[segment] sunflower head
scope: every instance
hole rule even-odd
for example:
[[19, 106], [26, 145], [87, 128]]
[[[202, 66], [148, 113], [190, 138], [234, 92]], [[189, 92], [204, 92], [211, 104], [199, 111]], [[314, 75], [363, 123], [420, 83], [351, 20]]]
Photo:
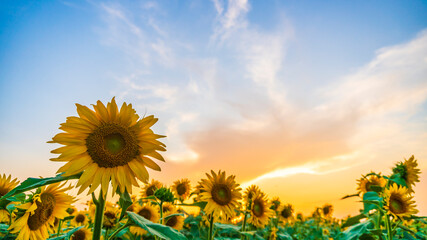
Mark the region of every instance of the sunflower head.
[[393, 183], [389, 188], [384, 190], [384, 199], [385, 203], [384, 208], [392, 215], [396, 217], [405, 217], [405, 216], [409, 217], [419, 212], [415, 208], [415, 201], [412, 200], [413, 196], [410, 195], [408, 188]]
[[265, 194], [260, 191], [258, 191], [251, 199], [252, 202], [250, 212], [251, 216], [248, 220], [248, 222], [253, 224], [255, 227], [259, 227], [262, 228], [267, 224], [269, 223], [269, 219], [273, 216], [273, 212], [269, 207], [268, 201], [265, 195]]
[[[180, 230], [183, 228], [184, 222], [184, 218], [185, 217], [178, 215], [171, 216], [171, 215], [179, 212], [176, 212], [172, 211], [165, 215], [165, 225], [175, 229], [179, 231]], [[170, 215], [171, 217], [169, 217]]]
[[271, 204], [270, 209], [274, 210], [272, 211], [277, 211], [279, 208], [281, 203], [279, 198], [278, 197], [274, 197], [271, 201]]
[[235, 181], [235, 176], [233, 175], [226, 177], [225, 172], [219, 171], [217, 175], [214, 171], [211, 171], [211, 175], [207, 174], [208, 179], [202, 179], [202, 188], [203, 192], [200, 193], [201, 197], [201, 201], [206, 201], [207, 203], [204, 209], [207, 215], [213, 214], [215, 218], [223, 214], [226, 218], [234, 216], [234, 210], [238, 204], [238, 200], [242, 199], [239, 186]]
[[358, 190], [363, 194], [369, 191], [378, 191], [377, 188], [373, 188], [375, 187], [379, 187], [384, 188], [387, 182], [387, 180], [381, 176], [372, 172], [366, 176], [362, 176], [362, 178], [358, 180], [358, 186], [357, 190]]
[[76, 226], [82, 226], [87, 224], [89, 220], [89, 213], [86, 211], [79, 211], [74, 214], [74, 219], [73, 217], [72, 223]]
[[409, 159], [405, 159], [405, 160], [406, 161], [397, 163], [395, 167], [393, 169], [393, 173], [395, 174], [399, 174], [402, 179], [406, 182], [406, 186], [410, 192], [414, 192], [413, 190], [413, 186], [415, 186], [415, 182], [419, 182], [419, 176], [421, 172], [419, 168], [417, 168], [418, 164], [416, 159], [414, 159], [414, 155], [412, 155]]
[[73, 187], [64, 187], [64, 184], [58, 183], [41, 187], [32, 197], [30, 201], [17, 207], [24, 210], [26, 212], [10, 225], [11, 233], [19, 233], [17, 239], [46, 239], [50, 237], [48, 231], [54, 232], [50, 228], [54, 224], [55, 218], [62, 219], [68, 216], [67, 210], [74, 201], [74, 198], [66, 194], [65, 192]]
[[72, 207], [71, 207], [66, 210], [69, 215], [74, 215], [75, 212], [76, 214], [77, 210], [73, 205]]
[[11, 175], [7, 176], [4, 174], [2, 175], [0, 175], [0, 198], [5, 195], [10, 191], [17, 186], [19, 182], [16, 178], [12, 180], [11, 177]]
[[252, 202], [253, 197], [261, 191], [257, 185], [252, 185], [248, 187], [247, 187], [244, 193], [243, 197], [244, 201], [248, 204], [251, 202]]
[[165, 201], [162, 205], [162, 209], [163, 213], [167, 213], [170, 212], [175, 211], [175, 207], [172, 203], [166, 202]]
[[333, 206], [330, 204], [325, 204], [322, 208], [322, 212], [325, 217], [330, 217], [332, 214], [333, 210]]
[[70, 239], [73, 240], [92, 240], [92, 231], [87, 228], [81, 228], [72, 234]]
[[[134, 212], [148, 220], [154, 223], [158, 222], [160, 218], [158, 207], [153, 205], [145, 204], [142, 205], [136, 204], [135, 209], [134, 207]], [[135, 235], [140, 236], [146, 233], [147, 233], [147, 231], [138, 226], [131, 226], [130, 228], [130, 232]]]
[[191, 188], [190, 181], [187, 179], [186, 178], [179, 180], [175, 181], [173, 185], [172, 186], [172, 190], [177, 198], [181, 200], [182, 201], [188, 198], [190, 194]]
[[157, 140], [163, 136], [154, 134], [150, 127], [156, 123], [157, 119], [151, 116], [140, 119], [130, 104], [123, 103], [119, 111], [114, 98], [105, 106], [100, 100], [93, 106], [94, 110], [80, 104], [76, 104], [79, 117], [68, 117], [66, 122], [61, 125], [60, 129], [64, 131], [53, 137], [51, 143], [57, 143], [65, 145], [51, 152], [61, 155], [50, 160], [66, 162], [58, 171], [67, 176], [83, 172], [77, 184], [80, 188], [79, 194], [91, 185], [89, 193], [90, 195], [100, 184], [104, 195], [111, 179], [114, 194], [116, 190], [132, 192], [132, 185], [138, 186], [137, 179], [147, 183], [148, 173], [145, 167], [160, 171], [160, 167], [150, 158], [165, 161], [157, 151], [165, 151], [165, 145]]
[[111, 204], [106, 204], [103, 221], [103, 227], [109, 229], [113, 228], [117, 222], [118, 218], [118, 213], [119, 215], [118, 209]]
[[287, 220], [291, 218], [293, 214], [294, 210], [292, 205], [290, 204], [286, 204], [282, 206], [279, 211], [279, 217], [285, 220]]
[[158, 189], [154, 194], [154, 196], [164, 202], [173, 202], [174, 200], [174, 196], [172, 192], [169, 188], [161, 187], [163, 188]]
[[152, 179], [151, 182], [145, 185], [141, 193], [141, 197], [144, 198], [148, 197], [153, 196], [157, 189], [159, 189], [163, 187], [163, 184], [160, 182], [156, 180]]

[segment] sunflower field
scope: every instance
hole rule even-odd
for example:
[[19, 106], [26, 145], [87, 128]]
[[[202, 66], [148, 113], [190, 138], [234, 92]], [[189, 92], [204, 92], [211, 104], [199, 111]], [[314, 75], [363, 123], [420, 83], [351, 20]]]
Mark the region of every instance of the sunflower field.
[[[171, 187], [149, 178], [148, 168], [161, 171], [156, 161], [165, 161], [160, 152], [166, 151], [166, 147], [159, 139], [166, 137], [154, 133], [150, 128], [159, 120], [151, 116], [140, 118], [130, 104], [123, 103], [119, 110], [114, 98], [105, 105], [99, 100], [92, 109], [76, 103], [78, 116], [68, 117], [59, 129], [63, 131], [55, 135], [49, 143], [60, 144], [52, 153], [58, 155], [50, 161], [65, 162], [56, 176], [45, 178], [29, 178], [21, 183], [10, 175], [0, 175], [0, 239], [72, 240], [127, 239], [170, 239], [174, 240], [187, 239], [231, 239], [236, 240], [267, 239], [271, 240], [278, 239], [288, 240], [299, 239], [378, 239], [382, 240], [403, 239], [427, 239], [427, 218], [419, 215], [413, 198], [415, 185], [419, 180], [420, 171], [416, 159], [412, 156], [396, 164], [387, 175], [370, 171], [357, 181], [358, 192], [344, 196], [364, 203], [358, 215], [342, 219], [332, 218], [333, 206], [329, 204], [316, 207], [310, 217], [297, 213], [292, 205], [276, 197], [270, 198], [255, 184], [243, 190], [235, 179], [235, 175], [229, 175], [223, 170], [207, 172], [206, 177], [195, 184], [184, 178], [176, 181]], [[76, 196], [70, 196], [67, 191], [78, 188], [78, 195], [92, 195], [92, 200], [87, 202], [85, 210], [76, 210]], [[118, 196], [118, 202], [107, 202], [107, 195]], [[199, 211], [187, 211], [191, 208]]]

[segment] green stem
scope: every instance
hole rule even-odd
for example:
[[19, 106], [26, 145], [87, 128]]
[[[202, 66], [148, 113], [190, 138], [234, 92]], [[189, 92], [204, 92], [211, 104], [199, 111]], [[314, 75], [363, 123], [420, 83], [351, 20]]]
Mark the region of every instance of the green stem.
[[391, 226], [390, 220], [388, 215], [386, 213], [385, 215], [386, 221], [387, 235], [389, 240], [392, 240], [393, 238], [393, 236]]
[[210, 224], [208, 236], [208, 240], [212, 240], [213, 239], [212, 237], [213, 231], [213, 227], [214, 223], [213, 212], [210, 217], [210, 221], [209, 219]]
[[57, 232], [57, 236], [61, 235], [60, 234], [62, 223], [62, 219], [59, 219], [58, 227]]
[[106, 229], [104, 235], [104, 239], [108, 239], [108, 229]]
[[118, 233], [127, 227], [131, 225], [128, 221], [126, 224], [124, 224], [112, 233], [111, 236], [107, 239], [109, 240], [113, 239]]
[[[242, 232], [245, 232], [246, 228], [247, 219], [247, 215], [248, 213], [246, 209], [244, 213], [245, 214], [243, 223], [242, 228]], [[245, 235], [242, 235], [241, 238], [241, 240], [244, 240], [245, 239]]]
[[95, 214], [95, 220], [93, 230], [93, 240], [100, 240], [101, 236], [102, 227], [104, 215], [105, 202], [104, 196], [106, 197], [107, 195], [108, 189], [107, 187], [107, 191], [104, 195], [101, 188], [100, 191], [99, 197], [97, 200], [94, 196], [94, 194], [92, 194], [93, 200], [96, 207]]
[[163, 206], [162, 208], [163, 204], [163, 201], [160, 201], [160, 205], [159, 203], [160, 209], [160, 224], [163, 224], [164, 223], [163, 214]]

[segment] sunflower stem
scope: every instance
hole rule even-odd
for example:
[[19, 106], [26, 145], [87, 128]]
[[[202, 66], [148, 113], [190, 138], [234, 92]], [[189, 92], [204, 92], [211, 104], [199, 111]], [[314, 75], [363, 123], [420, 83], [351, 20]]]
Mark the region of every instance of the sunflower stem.
[[[242, 226], [242, 230], [240, 231], [244, 232], [246, 230], [247, 216], [248, 213], [246, 209], [244, 213], [245, 214], [244, 219]], [[243, 234], [241, 237], [241, 240], [244, 240], [245, 238], [245, 237]]]
[[214, 222], [213, 213], [212, 215], [211, 213], [209, 222], [210, 224], [208, 236], [208, 240], [212, 240], [213, 238], [212, 239], [213, 233], [213, 228]]
[[108, 186], [105, 194], [103, 194], [102, 189], [100, 189], [100, 192], [99, 197], [97, 200], [94, 195], [95, 194], [92, 194], [93, 200], [95, 204], [96, 208], [95, 213], [95, 220], [93, 230], [93, 240], [100, 240], [101, 236], [102, 227], [104, 215], [105, 203], [106, 202], [104, 198], [105, 195], [106, 198], [108, 190]]
[[163, 204], [163, 201], [161, 200], [159, 205], [160, 207], [160, 224], [163, 224], [164, 221], [163, 216], [163, 206], [162, 208]]
[[387, 235], [389, 240], [392, 240], [393, 238], [393, 236], [391, 226], [390, 220], [388, 214], [385, 214], [386, 222], [385, 220], [387, 231]]
[[62, 223], [62, 219], [60, 219], [58, 224], [57, 235], [58, 237], [60, 235]]
[[[109, 240], [113, 239], [118, 233], [127, 227], [131, 225], [129, 222], [129, 221], [125, 224], [124, 224], [112, 233], [110, 237], [107, 239]], [[108, 238], [103, 238], [106, 239]]]
[[106, 229], [104, 235], [104, 239], [108, 239], [108, 229]]

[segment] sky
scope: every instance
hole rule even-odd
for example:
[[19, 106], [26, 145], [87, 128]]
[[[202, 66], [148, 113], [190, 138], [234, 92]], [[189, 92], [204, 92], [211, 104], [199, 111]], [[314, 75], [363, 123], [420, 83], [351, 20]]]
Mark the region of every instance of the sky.
[[118, 103], [132, 103], [139, 115], [154, 115], [160, 119], [153, 128], [155, 132], [168, 136], [164, 140], [167, 150], [161, 172], [149, 172], [151, 177], [169, 185], [181, 178], [190, 178], [193, 186], [211, 170], [225, 170], [227, 174], [234, 174], [243, 188], [256, 183], [270, 197], [279, 196], [283, 202], [292, 203], [297, 211], [308, 215], [317, 207], [329, 203], [333, 204], [336, 218], [358, 214], [361, 203], [356, 199], [339, 200], [342, 196], [355, 193], [360, 175], [373, 171], [389, 174], [394, 164], [414, 154], [422, 171], [421, 182], [417, 184], [415, 198], [421, 215], [427, 215], [427, 36], [427, 1], [295, 1], [199, 0], [181, 1], [34, 1], [4, 0], [0, 3], [0, 105], [2, 112], [0, 120], [0, 173], [11, 174], [22, 181], [28, 177], [54, 176], [61, 163], [48, 161], [55, 156], [49, 152], [58, 146], [46, 143], [58, 132], [58, 128], [67, 116], [76, 116], [75, 102], [88, 106], [99, 100], [107, 103], [114, 95]]

